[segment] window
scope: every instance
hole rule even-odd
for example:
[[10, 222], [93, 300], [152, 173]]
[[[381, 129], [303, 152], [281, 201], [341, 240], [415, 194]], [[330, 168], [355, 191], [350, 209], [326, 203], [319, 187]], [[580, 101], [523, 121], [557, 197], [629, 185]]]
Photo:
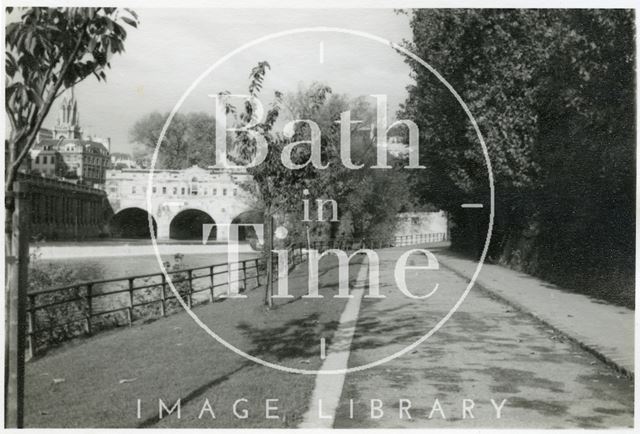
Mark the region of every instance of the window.
[[208, 188], [206, 187], [205, 186], [203, 190], [203, 194], [205, 197], [208, 193]]
[[226, 196], [227, 194], [227, 189], [223, 189], [223, 196]]
[[39, 164], [39, 156], [36, 156], [35, 159], [35, 164]]
[[177, 187], [173, 187], [173, 195], [177, 195]]
[[418, 217], [412, 217], [411, 219], [411, 223], [414, 225], [419, 225], [420, 223], [420, 218]]
[[136, 186], [134, 186], [136, 185], [132, 186], [131, 191], [132, 194], [135, 194], [136, 192]]
[[181, 195], [185, 195], [185, 187], [182, 187], [181, 190]]
[[166, 194], [167, 193], [167, 189], [166, 186], [163, 186], [162, 189], [162, 194]]
[[212, 190], [212, 195], [215, 196], [217, 195], [217, 190], [218, 189], [214, 188]]
[[157, 190], [156, 186], [153, 186], [152, 188], [152, 192], [154, 195], [157, 191]]
[[233, 196], [237, 196], [237, 189], [233, 189]]

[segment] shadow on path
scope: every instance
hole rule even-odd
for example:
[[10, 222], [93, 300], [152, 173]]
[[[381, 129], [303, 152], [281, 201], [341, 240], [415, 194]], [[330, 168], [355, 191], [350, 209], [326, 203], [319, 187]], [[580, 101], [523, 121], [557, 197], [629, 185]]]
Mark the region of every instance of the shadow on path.
[[[235, 374], [252, 364], [248, 362], [245, 362], [236, 369], [205, 384], [191, 391], [190, 393], [183, 397], [179, 398], [181, 405], [186, 404], [199, 398], [204, 395], [209, 388], [216, 386], [228, 380]], [[146, 419], [138, 424], [136, 428], [146, 428], [154, 426], [161, 420], [158, 414]]]

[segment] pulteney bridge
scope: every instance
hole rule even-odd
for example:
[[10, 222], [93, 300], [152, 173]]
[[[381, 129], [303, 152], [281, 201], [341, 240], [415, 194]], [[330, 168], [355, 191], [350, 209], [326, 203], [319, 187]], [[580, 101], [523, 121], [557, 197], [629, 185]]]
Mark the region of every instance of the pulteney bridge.
[[[236, 171], [209, 169], [203, 169], [195, 166], [184, 170], [154, 170], [151, 197], [151, 207], [147, 206], [147, 193], [150, 171], [143, 169], [112, 170], [107, 172], [105, 189], [114, 214], [109, 223], [108, 230], [112, 236], [124, 238], [150, 237], [148, 214], [152, 216], [154, 235], [159, 239], [202, 239], [202, 224], [258, 223], [259, 219], [256, 213], [251, 211], [254, 201], [240, 185], [245, 182], [250, 182], [251, 178], [245, 171]], [[223, 226], [217, 226], [211, 234], [210, 239], [224, 240], [228, 239], [228, 230]]]

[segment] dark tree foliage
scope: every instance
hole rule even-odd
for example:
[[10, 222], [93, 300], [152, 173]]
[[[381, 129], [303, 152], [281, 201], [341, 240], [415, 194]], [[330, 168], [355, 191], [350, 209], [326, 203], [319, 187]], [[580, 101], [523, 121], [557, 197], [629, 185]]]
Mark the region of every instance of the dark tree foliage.
[[[194, 112], [185, 114], [176, 113], [169, 125], [158, 151], [157, 169], [184, 169], [196, 165], [204, 168], [215, 164], [215, 150], [212, 145], [215, 141], [215, 117], [203, 112]], [[132, 140], [145, 146], [146, 153], [149, 160], [155, 149], [163, 127], [169, 115], [153, 112], [138, 120], [131, 129], [130, 136]]]
[[[412, 13], [413, 40], [407, 47], [430, 64], [455, 87], [477, 120], [485, 138], [495, 178], [496, 204], [495, 229], [490, 249], [490, 258], [579, 290], [629, 305], [633, 303], [635, 192], [635, 81], [634, 12], [623, 10], [417, 10]], [[486, 229], [486, 213], [460, 209], [460, 203], [472, 201], [488, 203], [488, 179], [478, 140], [463, 111], [449, 92], [427, 69], [409, 60], [416, 81], [400, 114], [415, 120], [421, 129], [421, 159], [427, 170], [414, 173], [414, 189], [425, 203], [432, 203], [449, 211], [455, 226], [452, 234], [455, 247], [476, 253], [481, 250]]]

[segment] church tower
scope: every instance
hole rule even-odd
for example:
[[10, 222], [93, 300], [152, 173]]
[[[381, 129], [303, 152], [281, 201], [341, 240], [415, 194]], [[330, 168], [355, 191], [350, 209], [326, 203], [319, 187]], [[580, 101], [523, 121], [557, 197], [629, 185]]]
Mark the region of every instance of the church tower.
[[64, 97], [61, 104], [57, 123], [53, 130], [54, 132], [54, 138], [59, 139], [59, 138], [70, 139], [82, 139], [82, 130], [79, 125], [79, 114], [77, 104], [75, 97], [74, 87], [72, 87], [70, 93], [71, 94], [69, 99]]

